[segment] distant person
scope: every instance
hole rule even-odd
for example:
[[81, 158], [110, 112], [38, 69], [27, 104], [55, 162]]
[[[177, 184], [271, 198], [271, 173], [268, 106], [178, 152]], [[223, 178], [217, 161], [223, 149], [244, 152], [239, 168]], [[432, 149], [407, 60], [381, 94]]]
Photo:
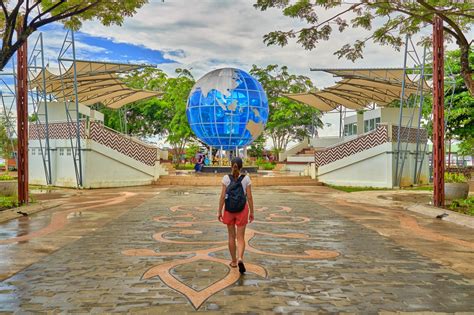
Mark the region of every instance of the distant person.
[[254, 212], [253, 199], [251, 191], [251, 181], [249, 175], [241, 175], [241, 171], [243, 162], [241, 158], [237, 157], [231, 160], [231, 166], [232, 174], [225, 175], [222, 180], [222, 188], [219, 203], [218, 220], [227, 225], [228, 233], [228, 246], [232, 260], [229, 265], [233, 268], [238, 267], [241, 274], [245, 273], [246, 269], [243, 260], [245, 248], [245, 233], [246, 225], [254, 221]]
[[201, 172], [202, 168], [204, 164], [204, 155], [199, 155], [198, 159], [197, 160], [194, 168], [196, 172]]

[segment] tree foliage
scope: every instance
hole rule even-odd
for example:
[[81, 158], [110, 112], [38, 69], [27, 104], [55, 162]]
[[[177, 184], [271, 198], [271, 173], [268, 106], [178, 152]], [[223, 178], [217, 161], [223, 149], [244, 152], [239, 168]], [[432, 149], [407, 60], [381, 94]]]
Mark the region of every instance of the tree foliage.
[[10, 159], [12, 155], [12, 154], [15, 150], [16, 143], [16, 139], [12, 139], [8, 131], [8, 126], [7, 122], [5, 118], [0, 118], [0, 157], [6, 160]]
[[[171, 145], [178, 156], [182, 154], [187, 143], [195, 138], [187, 120], [186, 113], [186, 109], [187, 99], [195, 81], [189, 70], [183, 69], [176, 69], [177, 77], [169, 77], [162, 71], [155, 68], [149, 67], [142, 70], [138, 70], [133, 72], [124, 78], [125, 83], [130, 87], [138, 89], [143, 89], [163, 92], [162, 96], [146, 100], [133, 103], [124, 108], [128, 134], [142, 137], [159, 136], [165, 137]], [[109, 127], [122, 132], [121, 123], [123, 112], [116, 110], [100, 107], [99, 110], [104, 113], [104, 123]]]
[[[119, 131], [124, 132], [123, 125], [125, 119], [127, 126], [127, 133], [131, 135], [139, 136], [143, 137], [159, 135], [165, 135], [167, 131], [167, 127], [174, 113], [168, 103], [161, 98], [152, 98], [146, 100], [135, 102], [126, 106], [121, 110], [117, 110], [106, 108], [102, 106], [97, 109], [104, 113], [104, 123], [109, 127]], [[167, 75], [162, 71], [153, 67], [148, 67], [141, 70], [135, 70], [123, 78], [126, 85], [132, 88], [163, 92], [166, 90], [167, 83], [169, 79]]]
[[[450, 84], [445, 84], [445, 120], [446, 122], [445, 137], [447, 141], [456, 140], [461, 141], [461, 147], [465, 153], [473, 150], [472, 144], [474, 143], [474, 98], [467, 89], [464, 81], [460, 74], [461, 68], [459, 60], [460, 51], [457, 50], [446, 53], [445, 70], [446, 74], [452, 73], [454, 76], [453, 88]], [[426, 122], [426, 127], [430, 132], [432, 129], [432, 121], [431, 117], [432, 109], [432, 96], [427, 96], [423, 106], [423, 115]], [[469, 59], [472, 64], [474, 64], [474, 52], [470, 52]]]
[[[272, 8], [280, 8], [285, 16], [299, 19], [307, 23], [307, 27], [296, 30], [283, 31], [279, 30], [268, 33], [264, 37], [264, 42], [268, 45], [275, 45], [286, 46], [290, 39], [296, 38], [298, 43], [308, 50], [314, 49], [320, 42], [329, 40], [334, 30], [343, 32], [349, 28], [361, 28], [370, 32], [369, 36], [355, 39], [354, 43], [347, 43], [334, 52], [336, 56], [354, 61], [363, 57], [363, 51], [367, 41], [371, 40], [377, 44], [390, 46], [399, 51], [404, 42], [404, 35], [412, 35], [419, 32], [426, 26], [433, 23], [433, 19], [436, 14], [443, 20], [445, 33], [448, 38], [455, 41], [460, 49], [459, 57], [461, 68], [460, 73], [472, 95], [474, 95], [474, 89], [473, 70], [468, 57], [472, 41], [466, 37], [474, 21], [474, 6], [471, 0], [453, 1], [444, 0], [384, 1], [362, 0], [348, 4], [338, 0], [257, 0], [255, 7], [263, 11]], [[320, 19], [321, 15], [329, 9], [337, 11], [326, 19]], [[430, 44], [430, 38], [426, 37], [422, 40], [426, 44]], [[348, 14], [353, 17], [348, 19]]]
[[290, 141], [300, 141], [309, 136], [313, 131], [313, 127], [322, 127], [322, 123], [320, 119], [321, 114], [318, 110], [306, 105], [291, 100], [283, 96], [284, 93], [298, 93], [307, 92], [314, 88], [310, 78], [300, 75], [289, 74], [287, 66], [278, 67], [278, 65], [269, 65], [263, 69], [254, 65], [250, 72], [262, 85], [268, 96], [270, 110], [269, 119], [265, 131], [273, 140], [275, 152], [280, 152], [284, 151]]
[[195, 81], [190, 72], [184, 69], [177, 69], [178, 77], [169, 79], [168, 82], [163, 99], [165, 101], [173, 108], [174, 114], [168, 126], [168, 135], [167, 140], [171, 145], [176, 153], [179, 155], [183, 154], [186, 144], [191, 140], [195, 138], [195, 136], [190, 127], [186, 114], [187, 99], [195, 82]]
[[[0, 6], [1, 10], [0, 17], [0, 35], [2, 39], [2, 46], [0, 56], [0, 70], [2, 70], [9, 60], [18, 49], [27, 39], [35, 31], [42, 26], [58, 21], [62, 21], [66, 27], [77, 30], [81, 27], [83, 21], [98, 19], [103, 25], [122, 24], [125, 17], [131, 16], [148, 1], [144, 0], [93, 0], [89, 1], [77, 0], [0, 0]], [[19, 34], [15, 36], [15, 29], [19, 29]]]

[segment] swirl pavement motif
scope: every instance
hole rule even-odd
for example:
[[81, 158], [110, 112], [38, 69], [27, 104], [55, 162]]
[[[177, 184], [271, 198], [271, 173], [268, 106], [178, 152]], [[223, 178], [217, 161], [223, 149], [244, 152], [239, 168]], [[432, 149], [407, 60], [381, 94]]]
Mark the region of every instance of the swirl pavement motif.
[[[157, 216], [153, 220], [157, 222], [168, 223], [170, 228], [164, 231], [158, 232], [153, 235], [153, 239], [162, 244], [187, 245], [209, 245], [209, 248], [201, 249], [166, 252], [147, 249], [128, 249], [121, 253], [127, 256], [154, 257], [168, 257], [188, 255], [183, 259], [175, 259], [150, 268], [143, 274], [142, 279], [149, 279], [157, 276], [170, 288], [184, 295], [191, 303], [195, 309], [199, 309], [204, 302], [211, 296], [232, 285], [238, 281], [240, 277], [238, 270], [229, 266], [229, 260], [215, 257], [215, 253], [222, 251], [227, 251], [227, 241], [203, 241], [195, 240], [191, 241], [172, 239], [169, 234], [183, 236], [181, 237], [200, 235], [203, 231], [192, 228], [196, 226], [203, 227], [211, 225], [220, 225], [225, 228], [222, 224], [215, 219], [211, 220], [198, 220], [197, 214], [216, 213], [210, 206], [194, 207], [192, 211], [183, 206], [177, 205], [169, 209], [174, 216]], [[199, 291], [192, 288], [174, 277], [170, 272], [176, 267], [192, 263], [197, 261], [206, 261], [223, 264], [228, 270], [227, 274], [218, 281]], [[340, 255], [337, 251], [325, 250], [307, 250], [302, 254], [292, 254], [268, 252], [253, 246], [250, 241], [260, 235], [293, 239], [310, 239], [308, 235], [297, 233], [277, 234], [266, 232], [262, 232], [247, 226], [245, 238], [246, 244], [246, 251], [260, 255], [278, 257], [288, 259], [333, 259]], [[311, 220], [306, 217], [290, 215], [292, 208], [281, 205], [278, 210], [270, 212], [269, 208], [265, 207], [256, 209], [260, 217], [265, 216], [263, 221], [256, 220], [252, 225], [268, 224], [273, 225], [298, 225], [307, 223]], [[247, 272], [255, 274], [263, 278], [268, 277], [268, 271], [262, 266], [246, 261]]]

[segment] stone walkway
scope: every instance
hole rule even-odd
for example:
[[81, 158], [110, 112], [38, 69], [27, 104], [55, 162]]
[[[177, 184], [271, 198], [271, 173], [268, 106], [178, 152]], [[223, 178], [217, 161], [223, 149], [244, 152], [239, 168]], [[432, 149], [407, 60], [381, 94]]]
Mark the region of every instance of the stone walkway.
[[[84, 191], [82, 196], [72, 197], [65, 206], [31, 216], [28, 228], [19, 233], [20, 221], [0, 225], [0, 273], [4, 279], [0, 284], [0, 312], [76, 312], [93, 313], [116, 312], [141, 312], [153, 314], [160, 312], [189, 313], [195, 310], [222, 313], [356, 312], [365, 314], [396, 311], [469, 312], [474, 311], [474, 275], [467, 265], [474, 260], [474, 236], [471, 230], [385, 206], [350, 202], [326, 187], [292, 187], [254, 190], [256, 202], [256, 221], [247, 228], [247, 275], [240, 277], [237, 271], [228, 266], [229, 256], [226, 249], [226, 228], [215, 220], [215, 207], [218, 197], [218, 188], [172, 187], [147, 187], [119, 190]], [[455, 257], [450, 260], [439, 259], [452, 253]]]

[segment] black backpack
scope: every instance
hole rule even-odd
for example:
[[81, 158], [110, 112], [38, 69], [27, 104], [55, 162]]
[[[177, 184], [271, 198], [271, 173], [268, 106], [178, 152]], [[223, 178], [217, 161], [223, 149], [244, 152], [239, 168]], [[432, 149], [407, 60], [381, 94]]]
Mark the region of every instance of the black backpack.
[[247, 201], [242, 184], [242, 181], [245, 175], [241, 175], [235, 182], [233, 175], [228, 175], [230, 179], [230, 184], [226, 187], [225, 208], [226, 210], [232, 213], [237, 213], [242, 211], [245, 207]]

